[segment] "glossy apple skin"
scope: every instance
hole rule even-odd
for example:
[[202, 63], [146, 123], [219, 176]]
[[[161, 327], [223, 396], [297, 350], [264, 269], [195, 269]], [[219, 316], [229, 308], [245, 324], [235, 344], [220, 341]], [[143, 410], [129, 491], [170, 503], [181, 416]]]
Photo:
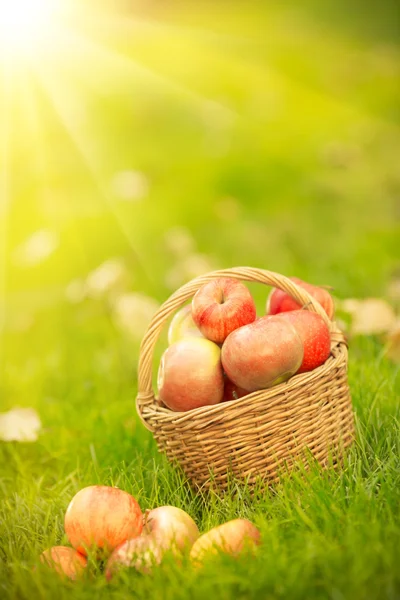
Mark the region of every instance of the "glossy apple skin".
[[157, 541], [157, 545], [165, 550], [170, 549], [179, 553], [192, 546], [200, 534], [197, 525], [187, 512], [177, 507], [167, 505], [155, 508], [146, 512], [144, 524], [143, 535], [150, 535]]
[[231, 401], [232, 400], [236, 400], [245, 396], [250, 393], [248, 391], [243, 389], [239, 387], [235, 384], [227, 377], [225, 377], [223, 402]]
[[170, 345], [186, 337], [204, 337], [196, 325], [193, 320], [191, 304], [183, 306], [178, 312], [177, 311], [171, 321], [168, 331], [168, 344]]
[[87, 565], [87, 559], [73, 548], [65, 546], [54, 546], [44, 551], [40, 556], [40, 561], [44, 564], [55, 570], [60, 575], [75, 580], [82, 575]]
[[216, 404], [222, 401], [224, 386], [224, 379], [221, 362], [221, 350], [218, 345], [205, 338], [185, 338], [169, 346], [162, 356], [158, 374], [158, 388], [160, 400], [169, 408], [174, 411], [186, 411], [203, 406]]
[[220, 552], [226, 553], [238, 558], [242, 552], [253, 550], [260, 544], [260, 532], [256, 526], [247, 519], [234, 519], [212, 529], [199, 537], [192, 547], [190, 554], [190, 560], [196, 566], [201, 565], [204, 561]]
[[[285, 292], [277, 288], [273, 288], [268, 298], [266, 308], [267, 314], [273, 315], [285, 312], [301, 309], [303, 307], [293, 299]], [[300, 287], [304, 289], [314, 298], [318, 301], [330, 319], [332, 319], [334, 312], [334, 304], [332, 296], [327, 290], [304, 281], [296, 277], [290, 277], [290, 279]]]
[[135, 498], [128, 493], [115, 487], [94, 485], [81, 489], [71, 501], [66, 512], [64, 526], [67, 537], [72, 546], [81, 553], [85, 555], [92, 549], [96, 550], [101, 549], [107, 553], [125, 541], [140, 535], [143, 527], [143, 515], [139, 505]]
[[217, 343], [222, 343], [231, 332], [240, 327], [254, 321], [256, 317], [256, 309], [254, 300], [246, 286], [240, 281], [234, 279], [222, 277], [211, 281], [204, 285], [197, 291], [192, 300], [192, 318], [204, 337]]
[[280, 314], [280, 318], [287, 320], [294, 326], [302, 341], [304, 350], [303, 360], [297, 373], [301, 373], [311, 371], [324, 363], [330, 355], [330, 332], [327, 325], [321, 316], [316, 313], [306, 310], [296, 310]]
[[132, 568], [143, 574], [149, 574], [153, 568], [161, 563], [163, 556], [162, 548], [157, 545], [157, 541], [152, 536], [145, 535], [128, 540], [114, 549], [107, 562], [105, 572], [107, 580], [111, 580], [116, 573], [125, 568]]
[[258, 319], [253, 323], [240, 328], [232, 332], [225, 341], [222, 347], [221, 357], [224, 371], [229, 379], [238, 386], [250, 392], [271, 387], [288, 379], [298, 371], [303, 359], [303, 344], [298, 334], [292, 324], [278, 317], [266, 316]]

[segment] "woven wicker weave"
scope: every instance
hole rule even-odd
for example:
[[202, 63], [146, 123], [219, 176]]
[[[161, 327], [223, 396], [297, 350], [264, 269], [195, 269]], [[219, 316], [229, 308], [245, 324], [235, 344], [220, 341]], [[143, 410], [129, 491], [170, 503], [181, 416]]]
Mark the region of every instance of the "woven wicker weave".
[[[323, 465], [328, 463], [333, 453], [338, 458], [353, 439], [354, 431], [353, 414], [347, 378], [347, 348], [344, 337], [334, 322], [330, 321], [320, 304], [291, 280], [277, 273], [251, 267], [240, 267], [224, 270], [214, 271], [191, 281], [177, 290], [157, 311], [142, 341], [139, 361], [137, 410], [145, 426], [152, 431], [160, 450], [166, 453], [170, 461], [179, 464], [191, 482], [197, 487], [208, 488], [211, 484], [223, 490], [232, 476], [251, 485], [263, 479], [268, 483], [278, 480], [282, 470], [294, 464], [307, 452]], [[155, 395], [152, 386], [154, 349], [161, 330], [174, 312], [189, 299], [205, 283], [218, 277], [231, 277], [242, 280], [257, 282], [282, 289], [307, 309], [321, 314], [331, 330], [331, 355], [323, 365], [310, 372], [294, 376], [288, 381], [268, 389], [254, 392], [240, 399], [183, 412], [173, 412], [161, 404]]]

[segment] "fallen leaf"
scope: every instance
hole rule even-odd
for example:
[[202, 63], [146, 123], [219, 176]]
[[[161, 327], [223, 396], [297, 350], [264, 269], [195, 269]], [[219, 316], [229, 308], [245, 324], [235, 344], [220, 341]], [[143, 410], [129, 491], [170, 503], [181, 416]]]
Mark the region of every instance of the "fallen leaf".
[[400, 321], [398, 320], [395, 325], [391, 330], [386, 337], [385, 354], [388, 358], [392, 360], [393, 362], [400, 363]]
[[5, 441], [32, 442], [37, 440], [39, 431], [41, 427], [41, 423], [38, 413], [32, 408], [14, 408], [9, 411], [4, 413], [0, 413], [0, 440]]
[[364, 299], [347, 299], [342, 301], [340, 305], [340, 309], [351, 316], [350, 332], [354, 335], [369, 335], [386, 333], [393, 327], [396, 320], [396, 316], [394, 310], [385, 300], [377, 298], [368, 298]]

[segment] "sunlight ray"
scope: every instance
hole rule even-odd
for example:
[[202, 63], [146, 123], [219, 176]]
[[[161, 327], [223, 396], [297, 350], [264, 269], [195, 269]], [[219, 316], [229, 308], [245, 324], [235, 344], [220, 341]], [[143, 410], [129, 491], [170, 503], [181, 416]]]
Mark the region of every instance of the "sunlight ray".
[[0, 90], [1, 108], [1, 115], [0, 119], [1, 127], [0, 186], [0, 364], [2, 364], [3, 342], [3, 335], [5, 326], [6, 314], [7, 278], [7, 260], [8, 238], [8, 217], [11, 192], [11, 147], [12, 121], [13, 117], [12, 104], [11, 75], [10, 76], [9, 65], [4, 64], [1, 74], [2, 78]]
[[150, 282], [154, 283], [153, 278], [146, 267], [145, 262], [135, 246], [132, 238], [132, 234], [125, 222], [114, 208], [108, 188], [108, 182], [105, 181], [98, 164], [96, 150], [96, 140], [83, 136], [80, 128], [76, 126], [73, 110], [73, 104], [71, 104], [71, 88], [66, 85], [65, 79], [61, 78], [58, 72], [42, 66], [36, 71], [43, 89], [46, 93], [53, 108], [59, 117], [62, 125], [72, 141], [99, 192], [100, 197], [105, 203], [106, 207], [117, 223], [121, 232], [126, 239], [133, 255], [139, 267], [143, 273]]
[[[235, 110], [212, 98], [206, 97], [169, 77], [163, 75], [154, 69], [146, 66], [138, 60], [127, 56], [116, 50], [105, 46], [99, 41], [69, 30], [64, 32], [63, 40], [59, 40], [59, 51], [52, 57], [48, 57], [45, 63], [57, 62], [58, 66], [62, 65], [69, 71], [73, 70], [74, 76], [87, 86], [91, 85], [99, 92], [104, 92], [110, 84], [110, 77], [115, 78], [115, 83], [119, 82], [126, 86], [128, 80], [131, 85], [139, 85], [143, 82], [156, 85], [158, 89], [163, 89], [178, 94], [182, 100], [186, 99], [192, 106], [202, 108], [204, 104], [211, 101], [231, 119], [238, 116]], [[38, 60], [32, 63], [35, 69], [44, 67]], [[83, 64], [97, 67], [90, 70], [83, 68]], [[101, 72], [97, 71], [99, 65], [101, 65]]]
[[135, 32], [155, 35], [162, 34], [171, 34], [175, 36], [180, 36], [192, 40], [209, 43], [209, 42], [226, 43], [232, 45], [254, 42], [249, 36], [245, 36], [241, 33], [235, 32], [234, 34], [211, 29], [196, 24], [196, 27], [186, 24], [163, 21], [137, 14], [133, 15], [120, 14], [113, 12], [106, 13], [97, 13], [94, 18], [95, 28], [98, 33], [105, 32], [103, 33], [119, 36], [125, 34], [131, 35]]
[[17, 98], [19, 105], [24, 126], [26, 126], [26, 131], [27, 137], [32, 143], [34, 150], [31, 154], [32, 163], [35, 176], [39, 178], [40, 186], [46, 181], [46, 177], [48, 173], [48, 154], [41, 126], [40, 117], [40, 111], [35, 82], [31, 73], [24, 73], [18, 79], [18, 94]]

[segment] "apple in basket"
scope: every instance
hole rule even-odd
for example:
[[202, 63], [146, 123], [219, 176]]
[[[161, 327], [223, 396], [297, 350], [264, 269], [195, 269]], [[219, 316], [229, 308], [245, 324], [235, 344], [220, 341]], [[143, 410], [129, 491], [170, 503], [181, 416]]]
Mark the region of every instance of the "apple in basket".
[[236, 400], [245, 396], [250, 393], [248, 391], [241, 388], [232, 382], [229, 378], [225, 376], [224, 389], [223, 402], [234, 400]]
[[264, 316], [249, 324], [233, 331], [224, 342], [221, 356], [223, 368], [226, 375], [234, 384], [250, 392], [271, 387], [288, 379], [296, 373], [302, 363], [304, 353], [302, 341], [294, 326], [288, 321], [278, 316]]
[[143, 515], [139, 505], [135, 498], [128, 493], [118, 488], [109, 486], [94, 485], [83, 488], [73, 497], [66, 511], [64, 524], [65, 532], [71, 545], [82, 554], [87, 555], [89, 550], [110, 552], [117, 546], [126, 540], [140, 535], [143, 527]]
[[247, 519], [238, 518], [227, 522], [210, 530], [206, 533], [200, 536], [193, 545], [190, 554], [190, 561], [196, 566], [202, 565], [205, 561], [219, 553], [219, 552], [229, 554], [234, 557], [238, 557], [247, 551], [254, 551], [260, 542], [260, 532], [256, 526]]
[[[267, 314], [273, 315], [302, 308], [303, 307], [284, 291], [273, 287], [267, 300], [266, 310]], [[312, 297], [316, 299], [325, 311], [330, 319], [332, 318], [334, 313], [334, 303], [331, 294], [324, 288], [319, 287], [295, 277], [290, 277], [290, 279], [300, 287], [306, 290]]]
[[232, 278], [220, 277], [205, 284], [197, 291], [192, 300], [192, 316], [194, 322], [205, 338], [221, 344], [232, 331], [255, 320], [256, 316], [255, 302], [248, 289], [242, 282]]
[[191, 303], [184, 306], [177, 312], [175, 314], [171, 321], [168, 331], [168, 343], [169, 345], [181, 339], [188, 337], [204, 337], [196, 325], [193, 320]]
[[44, 551], [40, 556], [40, 562], [53, 569], [60, 575], [75, 580], [82, 575], [87, 565], [87, 559], [73, 548], [65, 546], [54, 546]]
[[303, 343], [304, 351], [303, 360], [297, 373], [301, 373], [313, 370], [324, 363], [330, 355], [330, 332], [328, 326], [320, 315], [314, 312], [306, 310], [294, 310], [296, 311], [285, 312], [279, 315], [279, 317], [291, 323], [295, 328]]
[[213, 342], [204, 338], [188, 337], [174, 343], [167, 348], [162, 356], [158, 372], [158, 390], [160, 400], [169, 408], [174, 411], [185, 411], [208, 405], [213, 405], [221, 402], [224, 391], [224, 377], [221, 362], [221, 348]]

